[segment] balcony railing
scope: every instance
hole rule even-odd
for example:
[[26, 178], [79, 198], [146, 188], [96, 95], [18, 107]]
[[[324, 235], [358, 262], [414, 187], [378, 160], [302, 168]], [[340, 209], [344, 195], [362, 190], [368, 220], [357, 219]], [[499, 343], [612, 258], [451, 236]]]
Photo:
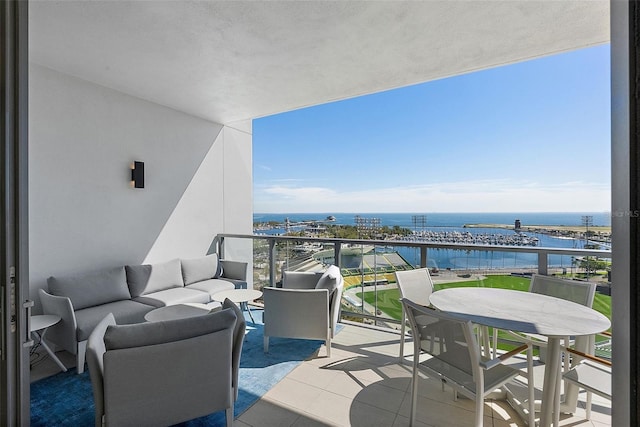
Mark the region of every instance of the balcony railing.
[[[369, 319], [368, 321], [383, 326], [392, 326], [400, 317], [379, 310], [376, 303], [372, 305], [364, 302], [364, 292], [376, 292], [395, 287], [394, 270], [428, 267], [433, 271], [435, 281], [446, 281], [450, 278], [457, 280], [461, 277], [474, 278], [481, 282], [482, 275], [490, 273], [548, 274], [553, 270], [566, 273], [568, 269], [576, 270], [576, 259], [611, 259], [611, 250], [524, 246], [510, 246], [390, 240], [349, 239], [271, 235], [218, 234], [211, 246], [224, 258], [242, 260], [251, 259], [253, 267], [253, 287], [259, 289], [265, 286], [277, 286], [283, 271], [319, 268], [323, 264], [334, 264], [340, 266], [346, 281], [342, 307], [342, 317]], [[445, 269], [438, 266], [429, 255], [443, 250], [459, 253], [466, 262]], [[506, 258], [516, 261], [518, 256], [531, 261], [519, 262], [505, 262]], [[599, 290], [606, 290], [608, 284], [605, 279]], [[407, 251], [414, 251], [411, 260], [407, 260]], [[381, 254], [395, 254], [391, 260]]]

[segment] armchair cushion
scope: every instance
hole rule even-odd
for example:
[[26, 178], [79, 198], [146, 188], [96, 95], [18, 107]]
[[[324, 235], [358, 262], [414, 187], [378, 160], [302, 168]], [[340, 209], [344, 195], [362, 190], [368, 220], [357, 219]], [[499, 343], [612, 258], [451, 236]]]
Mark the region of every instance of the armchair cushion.
[[162, 263], [130, 266], [126, 265], [126, 275], [131, 297], [135, 298], [147, 294], [173, 288], [184, 287], [181, 268], [180, 259], [175, 259], [170, 261]]
[[182, 273], [184, 281], [184, 285], [189, 285], [201, 281], [216, 278], [221, 275], [221, 263], [219, 262], [217, 254], [213, 254], [203, 257], [183, 260], [181, 261], [182, 267]]
[[336, 266], [332, 265], [324, 272], [316, 284], [315, 289], [327, 289], [330, 295], [337, 289], [340, 277], [341, 276], [339, 268]]
[[47, 281], [50, 293], [57, 296], [66, 296], [71, 300], [74, 310], [78, 310], [89, 307], [108, 303], [118, 301], [131, 299], [131, 295], [127, 286], [127, 283], [124, 266], [87, 274], [82, 276], [68, 277], [49, 277]]

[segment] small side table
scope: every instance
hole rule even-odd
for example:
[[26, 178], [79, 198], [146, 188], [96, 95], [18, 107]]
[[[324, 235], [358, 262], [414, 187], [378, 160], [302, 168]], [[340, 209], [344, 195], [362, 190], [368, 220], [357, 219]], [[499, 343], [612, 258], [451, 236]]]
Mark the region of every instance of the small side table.
[[51, 358], [65, 373], [68, 370], [47, 344], [45, 340], [45, 335], [48, 328], [56, 324], [61, 320], [60, 316], [54, 315], [33, 315], [31, 319], [30, 331], [36, 343], [34, 349], [39, 345], [45, 349]]
[[248, 301], [253, 301], [261, 297], [263, 293], [261, 291], [252, 289], [231, 289], [233, 290], [222, 291], [214, 293], [211, 298], [216, 301], [223, 302], [227, 298], [233, 302], [240, 304], [241, 309], [245, 309], [248, 313], [253, 323], [255, 324], [253, 317], [248, 305]]
[[206, 304], [198, 303], [186, 303], [173, 305], [157, 308], [147, 313], [144, 317], [147, 322], [156, 322], [187, 318], [192, 317], [201, 316], [221, 309], [221, 303], [216, 302]]

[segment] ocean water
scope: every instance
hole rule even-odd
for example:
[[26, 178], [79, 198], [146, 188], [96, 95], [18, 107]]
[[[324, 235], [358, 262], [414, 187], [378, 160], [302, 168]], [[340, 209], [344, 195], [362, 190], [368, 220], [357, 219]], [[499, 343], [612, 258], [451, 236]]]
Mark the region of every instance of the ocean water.
[[354, 225], [356, 215], [366, 218], [379, 218], [382, 225], [413, 228], [412, 216], [426, 216], [426, 227], [461, 227], [465, 224], [513, 224], [518, 218], [523, 226], [532, 225], [582, 225], [582, 216], [588, 215], [593, 217], [593, 225], [611, 226], [611, 216], [609, 212], [572, 213], [555, 213], [336, 213], [298, 213], [272, 214], [254, 213], [254, 222], [263, 222], [274, 221], [283, 222], [286, 217], [292, 222], [308, 221], [310, 220], [321, 221], [331, 214], [336, 218], [334, 224]]
[[[416, 230], [455, 231], [477, 233], [514, 234], [514, 230], [487, 228], [462, 228], [466, 224], [505, 224], [512, 225], [519, 219], [522, 226], [535, 225], [550, 225], [583, 226], [582, 216], [588, 215], [593, 218], [592, 226], [611, 226], [611, 215], [606, 212], [564, 213], [415, 213], [322, 213], [254, 214], [254, 223], [274, 221], [283, 223], [287, 217], [291, 223], [307, 221], [324, 221], [330, 214], [336, 218], [333, 224], [354, 225], [356, 214], [365, 219], [378, 218], [381, 226], [398, 226]], [[428, 254], [429, 267], [459, 269], [478, 269], [483, 270], [533, 268], [537, 267], [537, 255], [521, 253], [453, 250], [449, 249], [429, 249]], [[560, 238], [545, 235], [529, 233], [530, 237], [536, 237], [540, 240], [537, 247], [584, 248], [585, 240]], [[419, 248], [389, 247], [397, 252], [413, 265], [419, 264]], [[571, 256], [550, 255], [549, 260], [549, 267], [570, 269], [572, 265]], [[284, 229], [259, 230], [259, 232], [269, 234], [282, 234]], [[420, 216], [418, 220], [414, 221], [414, 216]], [[427, 221], [421, 221], [425, 216]]]

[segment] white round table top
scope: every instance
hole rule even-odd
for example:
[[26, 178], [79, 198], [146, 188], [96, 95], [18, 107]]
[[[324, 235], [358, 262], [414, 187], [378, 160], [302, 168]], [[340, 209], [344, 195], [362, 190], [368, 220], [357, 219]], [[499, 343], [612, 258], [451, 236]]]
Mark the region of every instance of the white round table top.
[[255, 300], [262, 296], [262, 292], [258, 290], [250, 289], [234, 289], [230, 290], [222, 291], [214, 293], [211, 297], [213, 300], [222, 302], [227, 298], [235, 303], [241, 303]]
[[595, 334], [607, 330], [611, 324], [607, 317], [593, 309], [570, 301], [539, 294], [521, 291], [490, 288], [482, 288], [462, 287], [441, 290], [433, 293], [430, 297], [431, 304], [440, 310], [456, 314], [475, 323], [506, 330], [511, 330], [526, 333], [535, 333], [547, 336], [578, 336]]
[[144, 317], [147, 322], [155, 322], [179, 319], [204, 315], [221, 308], [221, 304], [216, 302], [206, 304], [196, 303], [188, 303], [172, 305], [158, 308], [147, 313]]
[[56, 324], [61, 320], [61, 317], [57, 315], [33, 315], [31, 317], [30, 328], [30, 332], [36, 331], [47, 328]]

